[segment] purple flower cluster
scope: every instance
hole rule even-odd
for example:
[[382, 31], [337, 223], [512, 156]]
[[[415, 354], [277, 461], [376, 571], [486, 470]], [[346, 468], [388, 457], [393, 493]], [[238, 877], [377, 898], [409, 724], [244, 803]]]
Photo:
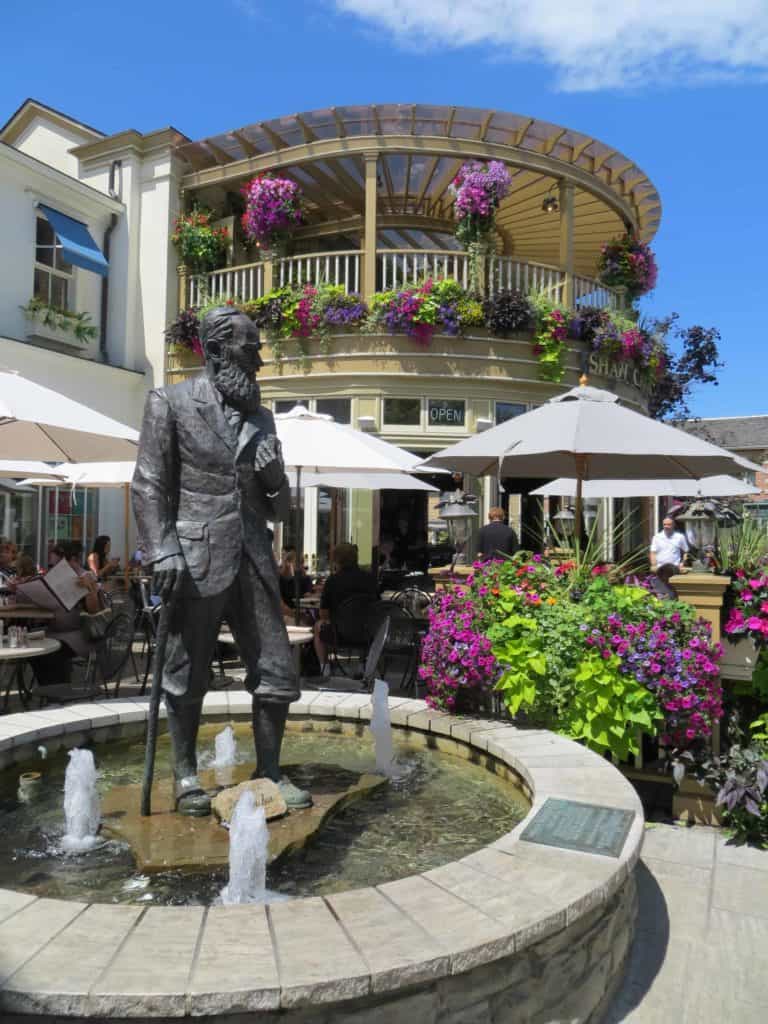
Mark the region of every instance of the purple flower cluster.
[[594, 628], [585, 635], [585, 644], [601, 652], [606, 659], [616, 654], [621, 660], [620, 673], [629, 674], [655, 695], [666, 718], [665, 730], [660, 738], [663, 745], [686, 746], [699, 738], [711, 736], [712, 724], [722, 716], [722, 691], [717, 663], [722, 654], [721, 645], [712, 645], [709, 625], [701, 619], [695, 624], [682, 623], [680, 614], [676, 612], [650, 622], [629, 623], [616, 614], [609, 615], [602, 629]]
[[335, 297], [328, 302], [323, 313], [324, 322], [329, 326], [357, 326], [368, 316], [368, 308], [359, 294], [353, 293], [346, 295]]
[[656, 284], [658, 271], [654, 253], [649, 246], [641, 242], [632, 233], [627, 233], [621, 238], [602, 245], [598, 269], [599, 276], [604, 283], [610, 286], [625, 286], [630, 296], [636, 298], [652, 290]]
[[500, 675], [500, 668], [491, 650], [491, 642], [482, 632], [475, 605], [471, 596], [461, 591], [444, 595], [438, 608], [431, 608], [429, 614], [430, 629], [422, 642], [419, 676], [427, 690], [426, 700], [430, 707], [447, 711], [462, 711], [475, 709], [480, 705], [485, 694], [492, 690]]
[[668, 361], [666, 351], [662, 343], [648, 332], [638, 327], [627, 328], [625, 323], [621, 325], [615, 322], [609, 311], [589, 307], [580, 310], [569, 321], [569, 334], [573, 337], [587, 342], [592, 350], [605, 356], [614, 361], [625, 361], [634, 362], [639, 369], [647, 371], [655, 378], [662, 376], [666, 369]]
[[511, 184], [511, 176], [505, 165], [499, 161], [491, 161], [487, 163], [476, 161], [470, 161], [463, 164], [452, 184], [455, 195], [455, 217], [460, 220], [468, 216], [487, 217], [493, 213], [502, 199], [508, 194]]
[[303, 220], [301, 201], [301, 190], [297, 184], [291, 180], [263, 175], [259, 175], [247, 183], [242, 190], [246, 203], [246, 209], [241, 219], [242, 227], [247, 238], [261, 245], [273, 244], [280, 235], [301, 224]]

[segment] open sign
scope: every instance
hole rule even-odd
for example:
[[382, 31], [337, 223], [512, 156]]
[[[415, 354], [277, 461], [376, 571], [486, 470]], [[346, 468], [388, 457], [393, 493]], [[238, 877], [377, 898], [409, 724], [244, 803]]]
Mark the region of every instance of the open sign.
[[434, 426], [447, 426], [462, 427], [465, 423], [465, 402], [461, 400], [434, 400], [430, 399], [428, 405], [429, 425]]

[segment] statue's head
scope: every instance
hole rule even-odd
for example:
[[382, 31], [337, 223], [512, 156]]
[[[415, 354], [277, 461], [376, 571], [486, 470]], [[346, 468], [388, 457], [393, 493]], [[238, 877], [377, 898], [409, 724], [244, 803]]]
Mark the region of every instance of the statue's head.
[[216, 386], [231, 404], [252, 406], [259, 404], [259, 389], [254, 376], [263, 364], [260, 354], [261, 344], [258, 329], [246, 315], [232, 306], [223, 306], [211, 310], [204, 315], [201, 326], [200, 337], [208, 369]]

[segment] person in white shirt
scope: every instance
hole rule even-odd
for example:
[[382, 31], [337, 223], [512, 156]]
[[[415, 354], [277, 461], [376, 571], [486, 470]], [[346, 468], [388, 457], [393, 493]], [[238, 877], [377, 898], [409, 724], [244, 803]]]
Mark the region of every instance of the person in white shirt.
[[[650, 562], [652, 571], [657, 572], [666, 566], [670, 567], [673, 572], [681, 570], [689, 548], [685, 535], [674, 528], [674, 520], [670, 517], [665, 517], [662, 524], [663, 528], [653, 538], [650, 548]], [[670, 569], [665, 570], [670, 574]]]

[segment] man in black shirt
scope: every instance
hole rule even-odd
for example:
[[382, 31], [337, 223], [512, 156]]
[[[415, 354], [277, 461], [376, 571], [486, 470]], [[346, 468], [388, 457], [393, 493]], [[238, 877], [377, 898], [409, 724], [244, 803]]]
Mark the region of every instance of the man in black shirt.
[[478, 536], [478, 557], [484, 561], [502, 555], [509, 555], [514, 554], [518, 547], [518, 541], [514, 530], [504, 523], [504, 510], [500, 507], [492, 507], [489, 511], [489, 523], [480, 529]]
[[376, 600], [378, 595], [376, 578], [370, 573], [365, 571], [359, 567], [357, 546], [349, 543], [340, 543], [334, 550], [334, 560], [337, 571], [326, 580], [322, 593], [320, 615], [315, 631], [315, 650], [321, 666], [325, 666], [327, 655], [326, 643], [331, 622], [342, 603], [351, 597], [359, 597], [363, 600]]

